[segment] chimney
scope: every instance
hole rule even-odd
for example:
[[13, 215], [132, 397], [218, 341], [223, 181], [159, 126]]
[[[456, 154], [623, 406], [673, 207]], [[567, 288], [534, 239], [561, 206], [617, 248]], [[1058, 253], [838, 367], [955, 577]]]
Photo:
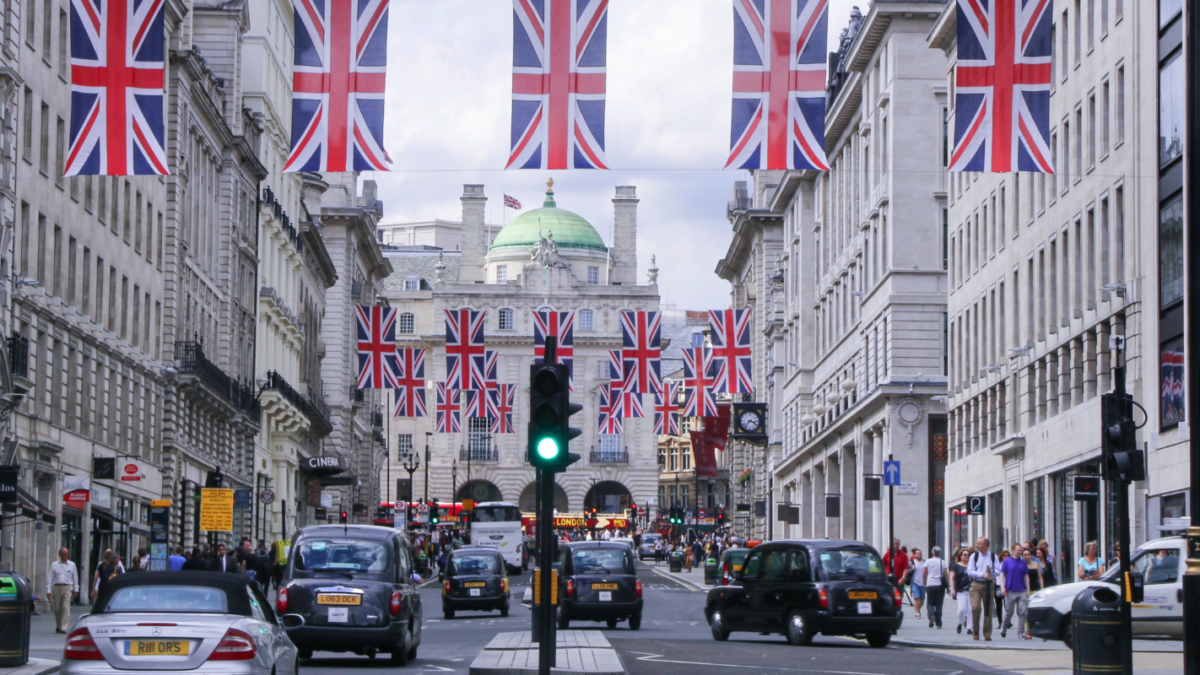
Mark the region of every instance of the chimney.
[[612, 260], [610, 283], [618, 283], [628, 285], [636, 285], [637, 265], [636, 237], [637, 233], [637, 199], [635, 186], [617, 186], [613, 200], [614, 228], [614, 237], [611, 249]]
[[485, 280], [484, 260], [487, 253], [485, 214], [486, 198], [483, 185], [469, 185], [464, 185], [464, 191], [461, 198], [462, 206], [462, 232], [460, 280], [468, 283]]

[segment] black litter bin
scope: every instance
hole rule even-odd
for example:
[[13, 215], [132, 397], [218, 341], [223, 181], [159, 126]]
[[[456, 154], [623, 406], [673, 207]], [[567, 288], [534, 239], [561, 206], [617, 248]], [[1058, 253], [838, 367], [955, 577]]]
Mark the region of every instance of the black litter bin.
[[669, 571], [675, 573], [681, 572], [683, 567], [683, 554], [678, 552], [672, 552], [669, 557]]
[[704, 567], [704, 580], [706, 585], [716, 585], [718, 581], [718, 566], [716, 558], [709, 558], [705, 560]]
[[1108, 673], [1119, 672], [1122, 666], [1120, 596], [1115, 590], [1107, 587], [1091, 587], [1080, 592], [1073, 602], [1071, 613], [1073, 636], [1073, 672], [1077, 675], [1092, 673]]
[[29, 658], [30, 624], [33, 605], [32, 587], [27, 579], [21, 575], [10, 571], [2, 571], [0, 575], [0, 666], [8, 667], [25, 665]]

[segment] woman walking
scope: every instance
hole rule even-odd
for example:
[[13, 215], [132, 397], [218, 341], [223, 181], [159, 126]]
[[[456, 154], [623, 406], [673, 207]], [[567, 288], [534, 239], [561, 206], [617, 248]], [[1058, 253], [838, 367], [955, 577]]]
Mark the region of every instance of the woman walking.
[[1053, 565], [1049, 558], [1048, 548], [1040, 546], [1034, 550], [1034, 558], [1040, 567], [1042, 588], [1048, 588], [1057, 585], [1057, 580]]
[[960, 634], [966, 625], [969, 635], [971, 632], [970, 626], [972, 621], [969, 594], [971, 581], [967, 571], [967, 566], [970, 556], [970, 551], [964, 548], [957, 552], [954, 564], [950, 566], [950, 579], [951, 597], [955, 599], [957, 604], [956, 632]]

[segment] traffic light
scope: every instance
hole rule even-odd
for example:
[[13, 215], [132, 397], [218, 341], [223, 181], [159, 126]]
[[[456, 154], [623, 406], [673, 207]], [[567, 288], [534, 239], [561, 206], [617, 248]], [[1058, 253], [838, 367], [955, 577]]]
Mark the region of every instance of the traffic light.
[[1137, 448], [1136, 433], [1136, 425], [1133, 418], [1133, 398], [1127, 394], [1109, 393], [1102, 395], [1102, 475], [1105, 480], [1127, 483], [1145, 480], [1145, 470], [1143, 452]]
[[340, 523], [345, 525], [348, 521], [348, 512], [345, 510], [340, 510]]
[[440, 511], [437, 500], [433, 499], [430, 499], [429, 508], [429, 515], [430, 524], [436, 526], [440, 521]]
[[719, 526], [723, 526], [726, 518], [725, 513], [724, 507], [718, 507], [718, 510], [716, 514], [716, 524]]
[[551, 359], [547, 358], [544, 363], [531, 365], [530, 374], [530, 406], [531, 414], [528, 430], [528, 460], [531, 466], [554, 472], [564, 471], [568, 466], [581, 458], [578, 454], [568, 452], [569, 441], [582, 434], [581, 430], [569, 426], [569, 417], [582, 409], [582, 405], [569, 402], [569, 372], [565, 364], [548, 363]]

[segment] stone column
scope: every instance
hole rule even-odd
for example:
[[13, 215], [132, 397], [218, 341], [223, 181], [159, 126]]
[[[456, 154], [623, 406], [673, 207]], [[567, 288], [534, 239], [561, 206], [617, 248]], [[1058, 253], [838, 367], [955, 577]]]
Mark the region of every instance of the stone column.
[[487, 198], [484, 194], [484, 185], [463, 185], [463, 194], [460, 200], [462, 204], [462, 244], [460, 280], [466, 282], [485, 281], [486, 272], [484, 265], [488, 247], [486, 239], [485, 212]]
[[637, 250], [636, 245], [637, 223], [637, 199], [635, 186], [617, 186], [613, 200], [614, 234], [611, 252], [612, 259], [609, 283], [632, 285], [636, 283], [637, 271]]

